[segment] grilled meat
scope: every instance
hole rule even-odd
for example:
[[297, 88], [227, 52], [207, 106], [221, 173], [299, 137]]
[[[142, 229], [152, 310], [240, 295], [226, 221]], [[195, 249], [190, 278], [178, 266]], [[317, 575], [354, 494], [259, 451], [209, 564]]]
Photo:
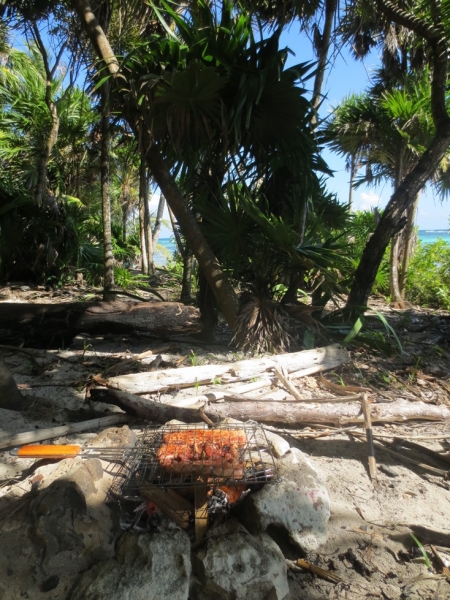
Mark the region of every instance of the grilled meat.
[[164, 434], [162, 443], [158, 450], [157, 456], [159, 462], [167, 472], [175, 474], [197, 475], [203, 477], [212, 476], [236, 479], [242, 479], [244, 475], [244, 463], [242, 458], [247, 442], [245, 432], [241, 430], [218, 429], [214, 430], [202, 429], [193, 429], [191, 430], [182, 430]]

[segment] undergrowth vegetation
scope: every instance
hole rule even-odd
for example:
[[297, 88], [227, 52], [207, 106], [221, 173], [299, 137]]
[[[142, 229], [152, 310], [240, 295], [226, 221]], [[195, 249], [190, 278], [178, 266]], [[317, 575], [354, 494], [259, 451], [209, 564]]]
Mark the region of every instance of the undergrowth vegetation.
[[408, 273], [408, 278], [406, 287], [407, 299], [412, 303], [427, 307], [450, 309], [450, 246], [443, 239], [438, 239], [435, 243], [423, 244], [419, 242], [412, 259]]

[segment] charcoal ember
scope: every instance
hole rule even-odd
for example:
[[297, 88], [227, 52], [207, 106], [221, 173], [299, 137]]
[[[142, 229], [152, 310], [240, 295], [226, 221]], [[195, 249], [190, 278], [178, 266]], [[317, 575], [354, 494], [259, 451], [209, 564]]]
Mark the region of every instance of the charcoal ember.
[[230, 510], [230, 505], [227, 493], [219, 488], [209, 490], [207, 500], [208, 520], [210, 525], [216, 525], [222, 522], [226, 517]]

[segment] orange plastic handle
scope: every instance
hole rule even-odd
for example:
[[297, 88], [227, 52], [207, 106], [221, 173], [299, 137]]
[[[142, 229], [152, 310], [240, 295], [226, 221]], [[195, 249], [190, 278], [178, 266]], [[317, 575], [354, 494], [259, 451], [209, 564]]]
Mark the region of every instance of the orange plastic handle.
[[80, 454], [82, 448], [78, 445], [26, 445], [16, 450], [15, 455], [21, 458], [63, 458], [74, 457]]

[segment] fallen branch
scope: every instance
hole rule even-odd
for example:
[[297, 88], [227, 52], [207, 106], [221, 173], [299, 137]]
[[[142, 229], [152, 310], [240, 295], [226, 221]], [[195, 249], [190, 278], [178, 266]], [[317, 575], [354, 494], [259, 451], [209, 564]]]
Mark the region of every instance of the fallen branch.
[[[325, 403], [320, 406], [304, 402], [293, 403], [264, 401], [258, 402], [227, 403], [206, 405], [203, 409], [204, 414], [215, 423], [229, 416], [244, 421], [251, 419], [265, 423], [297, 424], [302, 423], [336, 423], [340, 425], [350, 423], [362, 423], [364, 420], [359, 402], [346, 402], [342, 404]], [[130, 393], [112, 389], [91, 389], [91, 398], [96, 401], [116, 404], [124, 410], [142, 418], [159, 423], [164, 423], [173, 418], [190, 423], [200, 421], [198, 409], [180, 407], [152, 401]], [[413, 420], [450, 420], [450, 409], [443, 406], [435, 406], [420, 402], [409, 402], [401, 400], [388, 404], [372, 405], [372, 422], [387, 422]]]
[[63, 426], [37, 430], [10, 435], [4, 435], [0, 437], [0, 449], [6, 449], [31, 443], [55, 438], [71, 434], [88, 431], [110, 426], [128, 421], [128, 416], [125, 414], [116, 414], [108, 416]]

